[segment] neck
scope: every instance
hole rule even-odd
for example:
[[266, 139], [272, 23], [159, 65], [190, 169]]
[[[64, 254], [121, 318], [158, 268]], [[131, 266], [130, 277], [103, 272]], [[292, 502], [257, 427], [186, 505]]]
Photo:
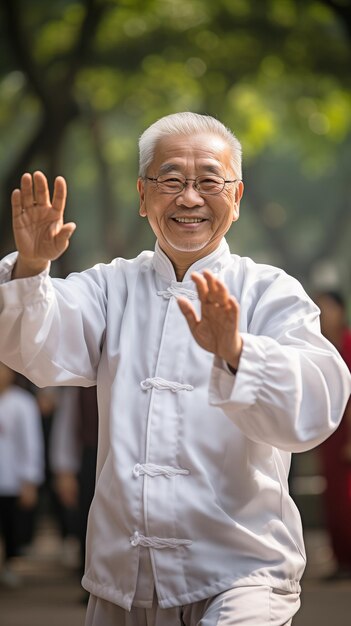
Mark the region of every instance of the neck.
[[218, 243], [216, 241], [216, 245], [207, 246], [200, 250], [179, 251], [172, 248], [159, 242], [161, 248], [171, 262], [173, 266], [176, 275], [177, 281], [181, 282], [189, 268], [195, 263], [201, 259], [211, 254], [218, 247]]
[[196, 258], [193, 262], [185, 263], [187, 262], [177, 264], [173, 261], [175, 260], [170, 259], [173, 265], [177, 279], [178, 283], [182, 281], [186, 273], [191, 265], [196, 262]]
[[202, 258], [208, 255], [210, 253], [207, 251], [200, 251], [180, 252], [174, 251], [168, 252], [165, 250], [163, 250], [170, 260], [173, 266], [178, 282], [181, 282], [189, 268], [195, 263]]

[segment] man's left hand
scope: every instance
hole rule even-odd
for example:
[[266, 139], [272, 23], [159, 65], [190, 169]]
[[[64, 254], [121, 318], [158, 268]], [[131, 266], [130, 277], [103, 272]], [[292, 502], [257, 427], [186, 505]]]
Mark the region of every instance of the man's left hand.
[[202, 274], [194, 273], [190, 276], [196, 285], [201, 305], [201, 318], [198, 317], [191, 303], [187, 299], [182, 297], [178, 298], [178, 304], [188, 323], [190, 329], [197, 343], [204, 349], [216, 355], [224, 360], [234, 369], [238, 368], [243, 343], [239, 330], [239, 306], [235, 298], [231, 296], [225, 284], [214, 276], [212, 272], [205, 270]]

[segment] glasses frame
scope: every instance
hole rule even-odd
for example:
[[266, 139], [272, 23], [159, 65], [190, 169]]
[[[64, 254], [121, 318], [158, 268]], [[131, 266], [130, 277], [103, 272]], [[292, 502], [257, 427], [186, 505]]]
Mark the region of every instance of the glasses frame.
[[[206, 175], [202, 175], [195, 178], [185, 178], [183, 183], [183, 188], [178, 191], [165, 191], [161, 190], [162, 193], [169, 195], [176, 195], [182, 193], [185, 189], [189, 181], [193, 183], [192, 187], [201, 195], [218, 195], [223, 192], [226, 184], [235, 183], [240, 181], [240, 179], [227, 180], [220, 176], [214, 175], [218, 178], [223, 179], [223, 186], [220, 191], [212, 192], [204, 192], [197, 189], [197, 183], [196, 181], [200, 178], [202, 178]], [[157, 190], [160, 191], [158, 185], [161, 184], [157, 181], [161, 176], [155, 177], [144, 176], [144, 180], [149, 180], [155, 182]]]

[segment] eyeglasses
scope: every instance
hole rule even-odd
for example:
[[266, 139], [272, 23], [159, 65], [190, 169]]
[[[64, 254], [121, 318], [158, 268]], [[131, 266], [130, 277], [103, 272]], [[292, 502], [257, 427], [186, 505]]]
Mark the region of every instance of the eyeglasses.
[[189, 181], [193, 182], [193, 187], [200, 195], [216, 195], [221, 193], [224, 189], [226, 184], [235, 183], [240, 179], [226, 180], [222, 176], [210, 175], [212, 176], [205, 175], [199, 176], [194, 179], [186, 178], [179, 176], [165, 174], [157, 177], [150, 177], [146, 176], [145, 179], [149, 180], [155, 183], [158, 191], [167, 194], [179, 194], [185, 189]]

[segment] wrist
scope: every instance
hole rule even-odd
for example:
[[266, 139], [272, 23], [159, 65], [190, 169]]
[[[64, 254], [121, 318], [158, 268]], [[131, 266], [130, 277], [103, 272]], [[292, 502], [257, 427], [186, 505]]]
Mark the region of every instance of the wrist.
[[236, 374], [239, 367], [239, 364], [242, 351], [243, 343], [241, 336], [240, 335], [237, 348], [230, 353], [222, 357], [223, 359], [226, 363], [229, 369], [234, 375]]
[[49, 264], [49, 261], [44, 259], [33, 260], [29, 260], [24, 257], [19, 253], [12, 274], [12, 279], [26, 278], [37, 275], [46, 270]]
[[227, 366], [230, 372], [234, 375], [236, 375], [238, 370], [237, 369], [237, 368], [232, 367], [227, 361]]

